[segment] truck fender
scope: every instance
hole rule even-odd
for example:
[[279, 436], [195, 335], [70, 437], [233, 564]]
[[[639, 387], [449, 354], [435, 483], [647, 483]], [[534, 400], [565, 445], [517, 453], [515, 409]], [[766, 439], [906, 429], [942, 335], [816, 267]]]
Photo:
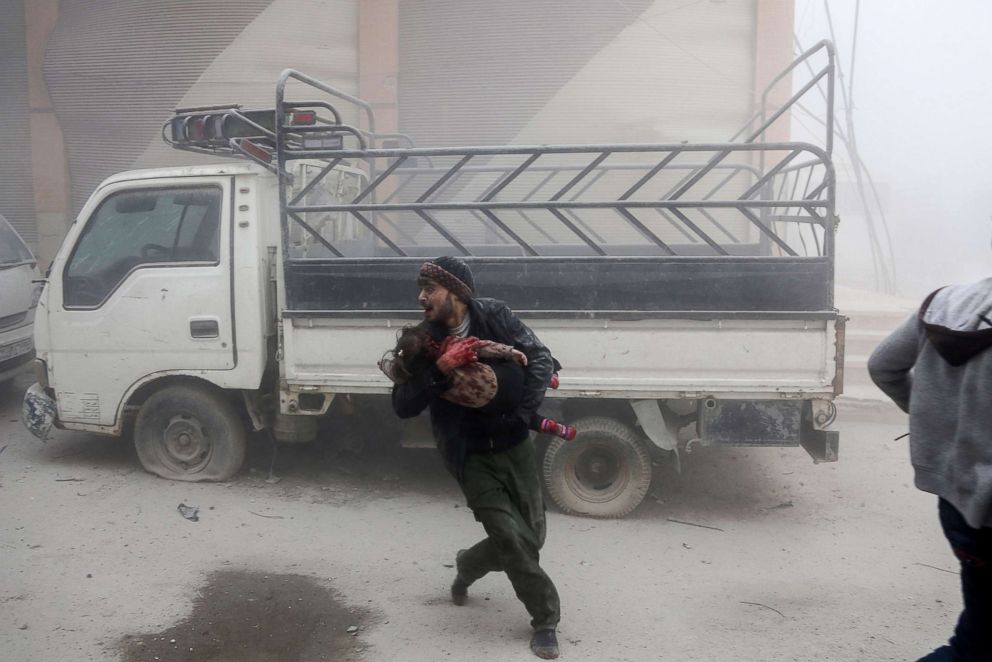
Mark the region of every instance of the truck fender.
[[67, 422], [56, 420], [55, 425], [61, 429], [84, 431], [113, 436], [120, 436], [124, 430], [125, 416], [128, 410], [137, 411], [142, 403], [156, 391], [172, 383], [179, 382], [197, 382], [210, 385], [223, 391], [240, 390], [221, 386], [204, 377], [203, 373], [195, 373], [187, 371], [170, 371], [149, 374], [135, 381], [125, 392], [117, 406], [113, 425], [100, 425], [85, 423]]
[[660, 449], [667, 451], [674, 451], [677, 447], [677, 429], [674, 424], [666, 421], [657, 400], [652, 399], [648, 400], [632, 400], [630, 404], [637, 418], [637, 422], [654, 445]]
[[[112, 434], [120, 434], [123, 424], [123, 415], [127, 407], [138, 405], [153, 393], [171, 383], [179, 381], [196, 382], [207, 384], [222, 391], [243, 390], [227, 388], [218, 384], [206, 377], [204, 373], [194, 373], [186, 371], [167, 371], [149, 374], [134, 382], [125, 393], [118, 408], [118, 412]], [[248, 408], [250, 415], [252, 409]]]
[[677, 474], [681, 474], [681, 460], [678, 448], [678, 426], [671, 421], [666, 420], [657, 400], [635, 400], [630, 402], [638, 423], [647, 437], [657, 448], [674, 453], [674, 467]]

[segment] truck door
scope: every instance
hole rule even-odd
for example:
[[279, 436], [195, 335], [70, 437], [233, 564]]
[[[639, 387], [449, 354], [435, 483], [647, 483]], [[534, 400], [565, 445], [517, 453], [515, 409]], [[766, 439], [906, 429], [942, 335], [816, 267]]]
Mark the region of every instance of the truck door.
[[98, 201], [88, 206], [80, 220], [81, 226], [66, 239], [72, 247], [62, 252], [51, 275], [52, 295], [48, 320], [53, 351], [49, 358], [61, 421], [113, 425], [124, 393], [135, 383], [150, 375], [172, 372], [192, 373], [233, 369], [237, 361], [233, 325], [231, 231], [231, 177], [156, 179], [109, 186]]

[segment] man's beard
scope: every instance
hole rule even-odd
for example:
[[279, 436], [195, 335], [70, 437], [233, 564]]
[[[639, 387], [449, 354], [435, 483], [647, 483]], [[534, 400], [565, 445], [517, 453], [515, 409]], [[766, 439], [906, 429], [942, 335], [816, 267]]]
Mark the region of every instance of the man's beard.
[[444, 323], [453, 316], [454, 309], [453, 300], [453, 295], [449, 293], [439, 308], [434, 311], [434, 321], [440, 323]]

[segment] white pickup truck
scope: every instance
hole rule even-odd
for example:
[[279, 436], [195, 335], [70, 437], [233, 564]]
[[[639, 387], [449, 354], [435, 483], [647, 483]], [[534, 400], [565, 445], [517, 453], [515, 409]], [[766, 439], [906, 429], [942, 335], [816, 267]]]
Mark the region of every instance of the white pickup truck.
[[[162, 127], [164, 140], [183, 150], [243, 158], [218, 165], [126, 172], [109, 178], [94, 192], [69, 231], [49, 273], [36, 318], [38, 381], [25, 395], [24, 422], [41, 437], [55, 427], [121, 435], [130, 421], [141, 465], [160, 476], [182, 480], [228, 480], [242, 466], [247, 429], [267, 429], [277, 441], [312, 441], [320, 417], [387, 416], [390, 384], [375, 365], [404, 325], [418, 321], [415, 279], [421, 261], [444, 254], [461, 255], [472, 265], [479, 294], [504, 300], [533, 328], [564, 366], [559, 390], [549, 392], [545, 407], [580, 429], [576, 440], [542, 443], [544, 476], [550, 496], [564, 511], [602, 517], [621, 517], [641, 503], [652, 478], [652, 456], [675, 454], [693, 444], [805, 447], [817, 461], [836, 460], [838, 434], [826, 429], [834, 418], [833, 399], [842, 389], [843, 318], [833, 307], [834, 181], [828, 132], [825, 148], [798, 142], [764, 142], [764, 132], [810, 85], [779, 111], [763, 110], [739, 140], [725, 143], [416, 148], [402, 136], [377, 134], [368, 104], [289, 69], [278, 81], [274, 110], [250, 111], [232, 106], [180, 110]], [[798, 61], [824, 56], [827, 64], [812, 73], [832, 94], [833, 52], [824, 42]], [[360, 129], [342, 121], [340, 104], [358, 108], [367, 118]]]

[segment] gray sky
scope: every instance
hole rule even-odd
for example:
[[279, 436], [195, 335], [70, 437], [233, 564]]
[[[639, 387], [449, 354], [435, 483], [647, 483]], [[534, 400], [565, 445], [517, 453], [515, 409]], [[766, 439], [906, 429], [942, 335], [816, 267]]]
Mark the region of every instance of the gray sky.
[[[857, 139], [861, 154], [882, 192], [896, 257], [897, 285], [901, 294], [917, 296], [946, 283], [992, 276], [992, 174], [987, 160], [992, 156], [992, 90], [986, 70], [992, 51], [988, 30], [992, 23], [992, 2], [981, 0], [861, 0], [853, 76], [853, 104]], [[849, 212], [842, 219], [838, 242], [839, 281], [870, 283], [872, 278], [862, 221]], [[838, 51], [845, 77], [850, 75], [856, 0], [829, 0]], [[796, 30], [801, 43], [806, 47], [829, 35], [823, 0], [796, 0]], [[841, 209], [850, 208], [854, 192], [846, 186], [839, 191]], [[844, 180], [846, 168], [840, 167], [838, 179]], [[840, 150], [834, 154], [838, 161], [845, 157]], [[844, 112], [838, 96], [838, 115]]]

